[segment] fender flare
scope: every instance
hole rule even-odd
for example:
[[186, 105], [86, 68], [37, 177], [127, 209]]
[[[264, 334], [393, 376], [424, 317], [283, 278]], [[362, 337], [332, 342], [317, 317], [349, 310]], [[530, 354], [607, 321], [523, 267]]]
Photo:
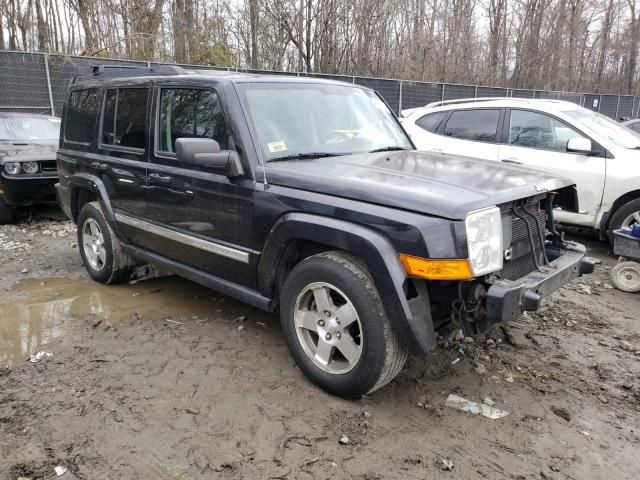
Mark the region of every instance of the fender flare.
[[129, 243], [119, 227], [111, 204], [109, 200], [109, 196], [106, 187], [100, 178], [94, 175], [86, 173], [75, 173], [69, 181], [70, 197], [70, 206], [73, 218], [77, 218], [78, 213], [77, 208], [73, 201], [74, 195], [74, 190], [81, 189], [87, 190], [93, 193], [100, 205], [104, 216], [118, 238], [125, 243]]
[[372, 276], [386, 311], [396, 332], [404, 343], [411, 351], [425, 353], [434, 349], [436, 345], [436, 337], [431, 316], [429, 296], [425, 283], [417, 281], [418, 297], [408, 300], [405, 294], [405, 283], [408, 278], [400, 262], [396, 251], [388, 239], [379, 233], [360, 225], [337, 219], [302, 213], [289, 213], [281, 217], [274, 225], [270, 232], [258, 266], [259, 290], [265, 296], [273, 298], [277, 295], [277, 275], [288, 245], [295, 240], [318, 242], [354, 254], [363, 260]]

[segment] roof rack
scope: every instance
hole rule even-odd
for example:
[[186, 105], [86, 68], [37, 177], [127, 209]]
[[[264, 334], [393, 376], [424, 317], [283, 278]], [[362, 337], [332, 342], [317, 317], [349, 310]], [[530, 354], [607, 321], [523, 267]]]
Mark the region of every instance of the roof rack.
[[87, 80], [99, 78], [108, 78], [138, 76], [163, 75], [178, 75], [189, 73], [181, 67], [172, 65], [145, 66], [131, 65], [97, 65], [92, 65], [90, 74], [84, 74], [75, 76], [71, 82], [72, 84], [82, 80]]
[[470, 97], [472, 98], [467, 98], [447, 100], [438, 101], [427, 104], [424, 108], [432, 108], [446, 105], [450, 104], [463, 103], [469, 103], [489, 101], [510, 100], [523, 101], [525, 102], [532, 99], [513, 97]]

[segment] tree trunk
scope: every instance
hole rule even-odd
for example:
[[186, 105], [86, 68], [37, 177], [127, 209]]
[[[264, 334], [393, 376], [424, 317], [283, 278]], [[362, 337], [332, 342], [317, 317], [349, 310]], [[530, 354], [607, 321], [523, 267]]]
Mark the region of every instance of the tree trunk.
[[38, 27], [38, 46], [40, 51], [47, 52], [49, 51], [49, 34], [48, 25], [45, 19], [43, 14], [41, 0], [35, 0], [36, 10], [37, 23]]
[[250, 65], [252, 69], [258, 69], [258, 29], [259, 19], [258, 0], [249, 0], [249, 10], [250, 32]]
[[91, 0], [77, 0], [77, 12], [81, 22], [85, 35], [85, 48], [92, 52], [99, 47], [96, 40], [90, 20], [92, 16], [91, 7]]

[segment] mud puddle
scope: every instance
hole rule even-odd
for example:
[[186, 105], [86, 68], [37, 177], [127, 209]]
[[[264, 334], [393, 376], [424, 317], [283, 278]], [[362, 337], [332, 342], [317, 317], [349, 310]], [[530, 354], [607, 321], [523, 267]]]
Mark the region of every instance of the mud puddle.
[[75, 279], [45, 278], [23, 280], [16, 283], [10, 291], [15, 299], [12, 303], [0, 303], [0, 367], [25, 359], [36, 352], [51, 339], [62, 335], [82, 322], [100, 322], [113, 325], [124, 320], [172, 319], [176, 321], [194, 316], [206, 316], [217, 310], [225, 297], [216, 297], [214, 292], [182, 278], [173, 276], [143, 281], [137, 284], [105, 286], [86, 278]]

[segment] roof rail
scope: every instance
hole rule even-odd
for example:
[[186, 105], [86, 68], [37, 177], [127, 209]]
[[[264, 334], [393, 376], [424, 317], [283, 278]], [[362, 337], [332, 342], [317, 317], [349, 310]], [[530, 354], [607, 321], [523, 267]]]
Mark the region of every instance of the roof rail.
[[188, 72], [181, 67], [172, 65], [142, 66], [136, 65], [112, 65], [99, 64], [91, 66], [91, 74], [84, 74], [75, 76], [71, 82], [72, 84], [82, 80], [87, 80], [99, 78], [110, 78], [136, 76], [163, 75], [176, 75], [185, 74]]
[[532, 99], [513, 97], [508, 97], [475, 97], [458, 99], [446, 100], [438, 101], [427, 104], [424, 108], [432, 108], [446, 105], [450, 104], [463, 103], [469, 103], [502, 100], [506, 100], [527, 101]]

